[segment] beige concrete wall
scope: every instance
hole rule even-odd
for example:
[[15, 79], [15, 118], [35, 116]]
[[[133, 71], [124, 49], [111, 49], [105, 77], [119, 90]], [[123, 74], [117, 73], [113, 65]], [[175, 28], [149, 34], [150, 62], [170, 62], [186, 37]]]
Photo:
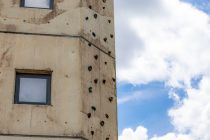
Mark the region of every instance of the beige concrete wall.
[[0, 0], [0, 30], [2, 31], [21, 32], [32, 33], [53, 34], [62, 34], [77, 35], [80, 31], [80, 5], [80, 0], [55, 0], [54, 8], [53, 10], [49, 9], [26, 8], [20, 7], [20, 0]]
[[[71, 38], [25, 35], [17, 35], [0, 33], [0, 105], [0, 134], [12, 134], [35, 135], [52, 135], [61, 136], [65, 135], [76, 136], [81, 135], [81, 108], [81, 72], [79, 71], [81, 66], [80, 61], [79, 39]], [[52, 93], [51, 106], [31, 105], [22, 105], [14, 104], [15, 69], [53, 70], [52, 77]]]
[[[76, 38], [60, 37], [47, 36], [27, 35], [10, 34], [0, 33], [0, 83], [0, 134], [12, 134], [33, 135], [72, 136], [78, 136], [96, 140], [109, 138], [114, 140], [118, 139], [117, 138], [116, 98], [115, 90], [115, 60], [107, 54], [106, 54], [83, 39]], [[15, 69], [52, 70], [52, 106], [30, 105], [21, 105], [13, 104], [14, 99]]]
[[98, 49], [93, 46], [89, 46], [88, 42], [81, 40], [81, 49], [82, 71], [83, 101], [83, 116], [84, 120], [83, 127], [83, 131], [86, 138], [93, 140], [107, 140], [105, 139], [113, 140], [117, 140], [117, 115], [116, 105], [117, 107], [116, 98], [116, 92], [115, 69], [115, 60], [108, 55], [103, 52], [99, 51]]
[[50, 137], [52, 138], [44, 137], [32, 137], [18, 136], [0, 136], [0, 140], [68, 140], [66, 139], [71, 140], [83, 140], [85, 139], [77, 138], [79, 139], [75, 138], [56, 138]]
[[[113, 57], [115, 57], [115, 45], [114, 26], [114, 22], [113, 17], [102, 16], [94, 11], [90, 9], [86, 8], [81, 8], [81, 25], [82, 27], [81, 32], [81, 36], [85, 38], [94, 44], [102, 50], [108, 54]], [[88, 17], [88, 20], [85, 19]]]
[[[55, 140], [60, 139], [72, 139], [70, 138], [55, 138], [58, 136], [77, 137], [92, 140], [117, 140], [117, 106], [115, 70], [115, 44], [114, 27], [113, 0], [55, 0], [54, 10], [47, 9], [21, 8], [19, 5], [21, 0], [0, 0], [0, 140], [34, 140], [51, 139]], [[25, 69], [53, 71], [52, 76], [52, 85], [51, 106], [31, 105], [20, 105], [14, 104], [15, 69]], [[43, 138], [39, 137], [26, 137], [30, 135], [45, 136], [57, 136], [51, 138], [47, 137]], [[4, 136], [6, 135], [14, 135], [12, 136]]]
[[73, 36], [79, 36], [84, 37], [104, 51], [114, 57], [115, 56], [114, 43], [114, 27], [113, 10], [113, 0], [55, 0], [53, 10], [49, 9], [26, 8], [20, 7], [20, 0], [0, 0], [0, 31], [13, 32], [33, 33], [42, 34], [66, 35]]

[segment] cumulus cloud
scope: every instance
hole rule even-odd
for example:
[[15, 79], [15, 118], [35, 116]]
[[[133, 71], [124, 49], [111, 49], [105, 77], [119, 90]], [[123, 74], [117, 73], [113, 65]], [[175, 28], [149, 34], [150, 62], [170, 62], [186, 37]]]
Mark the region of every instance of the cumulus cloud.
[[[172, 123], [175, 129], [175, 132], [172, 132], [167, 134], [163, 136], [154, 136], [150, 139], [148, 138], [147, 129], [141, 126], [136, 131], [131, 129], [125, 129], [119, 138], [119, 140], [139, 140], [143, 139], [148, 140], [210, 140], [210, 132], [209, 134], [210, 126], [210, 101], [209, 103], [210, 97], [210, 77], [206, 77], [201, 80], [201, 81], [198, 89], [195, 89], [191, 88], [187, 89], [187, 95], [189, 96], [180, 102], [182, 103], [169, 110], [169, 116], [171, 117]], [[138, 136], [142, 136], [142, 138], [140, 137]]]
[[[173, 124], [175, 131], [164, 135], [165, 136], [155, 136], [148, 138], [147, 129], [140, 125], [136, 130], [130, 129], [125, 129], [119, 137], [120, 140], [210, 140], [210, 91], [210, 44], [210, 17], [205, 13], [197, 9], [191, 5], [179, 0], [132, 0], [132, 2], [127, 0], [116, 0], [116, 18], [117, 48], [117, 76], [119, 81], [135, 84], [143, 84], [155, 81], [162, 81], [172, 88], [183, 88], [186, 92], [186, 97], [181, 98], [175, 93], [170, 93], [170, 97], [177, 103], [168, 113], [171, 119], [171, 123]], [[193, 78], [202, 76], [202, 78], [197, 88], [193, 87], [192, 82]]]
[[119, 140], [148, 140], [147, 129], [141, 126], [140, 126], [135, 130], [137, 131], [134, 131], [130, 128], [124, 130], [122, 134], [119, 138]]
[[124, 130], [122, 134], [119, 138], [119, 140], [195, 140], [193, 139], [192, 138], [192, 137], [188, 135], [182, 134], [169, 133], [161, 137], [155, 136], [149, 139], [148, 137], [147, 130], [147, 129], [141, 126], [140, 126], [135, 130], [134, 130], [130, 128]]
[[208, 77], [204, 77], [201, 82], [199, 86], [199, 89], [195, 89], [191, 88], [192, 89], [187, 89], [187, 93], [188, 97], [183, 100], [181, 106], [177, 107], [174, 108], [169, 111], [169, 116], [171, 117], [173, 125], [174, 125], [178, 132], [187, 133], [191, 135], [196, 140], [210, 140], [210, 132], [209, 134], [210, 126], [210, 101], [209, 103], [210, 97], [210, 78]]
[[[118, 35], [117, 40], [117, 74], [119, 81], [127, 82], [137, 84], [147, 83], [153, 81], [166, 81], [169, 86], [178, 87], [189, 87], [192, 78], [198, 75], [209, 73], [210, 67], [210, 57], [208, 57], [210, 50], [209, 42], [210, 38], [210, 33], [209, 16], [188, 4], [185, 3], [178, 0], [153, 0], [149, 1], [145, 0], [134, 0], [131, 2], [126, 0], [119, 4], [120, 8], [116, 8], [116, 31]], [[132, 7], [132, 9], [126, 8], [128, 7]]]

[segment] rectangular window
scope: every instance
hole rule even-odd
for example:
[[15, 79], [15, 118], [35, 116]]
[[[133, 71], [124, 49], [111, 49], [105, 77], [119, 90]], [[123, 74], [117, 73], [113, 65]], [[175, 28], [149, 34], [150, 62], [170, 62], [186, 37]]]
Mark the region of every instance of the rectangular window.
[[53, 2], [54, 4], [53, 0], [21, 0], [21, 5], [20, 3], [21, 7], [36, 8], [37, 8], [52, 9], [53, 7]]
[[18, 104], [35, 104], [46, 105], [50, 105], [51, 87], [51, 74], [38, 74], [32, 73], [34, 74], [26, 73], [21, 73], [17, 72], [16, 74], [15, 93], [15, 103]]

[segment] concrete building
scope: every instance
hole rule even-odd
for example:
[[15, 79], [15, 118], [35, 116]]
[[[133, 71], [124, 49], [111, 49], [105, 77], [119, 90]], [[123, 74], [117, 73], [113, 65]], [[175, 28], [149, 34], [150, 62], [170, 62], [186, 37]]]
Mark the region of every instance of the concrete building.
[[117, 114], [115, 72], [115, 57], [113, 9], [113, 0], [0, 0], [0, 140], [67, 140], [117, 140]]

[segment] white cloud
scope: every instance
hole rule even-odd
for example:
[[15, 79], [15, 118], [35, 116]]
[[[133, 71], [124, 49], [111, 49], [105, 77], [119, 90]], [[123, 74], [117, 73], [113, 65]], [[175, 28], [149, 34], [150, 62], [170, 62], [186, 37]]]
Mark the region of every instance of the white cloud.
[[210, 132], [209, 134], [210, 126], [210, 85], [210, 78], [206, 77], [204, 78], [203, 78], [199, 86], [199, 89], [188, 89], [187, 92], [188, 97], [183, 100], [181, 106], [170, 110], [169, 114], [172, 120], [174, 126], [177, 130], [179, 132], [186, 133], [186, 132], [190, 134], [191, 136], [197, 140], [210, 140]]
[[119, 138], [119, 140], [148, 140], [147, 129], [141, 126], [140, 126], [135, 130], [137, 131], [134, 131], [130, 128], [124, 130], [122, 134]]
[[[210, 140], [210, 132], [209, 134], [210, 126], [210, 91], [210, 77], [206, 77], [202, 79], [198, 89], [195, 89], [191, 88], [187, 90], [187, 95], [189, 96], [185, 98], [180, 105], [173, 108], [169, 111], [169, 116], [171, 117], [172, 123], [176, 131], [174, 132], [169, 133], [163, 136], [155, 136], [149, 139], [147, 133], [147, 129], [140, 126], [141, 129], [138, 129], [135, 131], [131, 129], [125, 129], [119, 138], [121, 139], [119, 140], [142, 140], [140, 139], [149, 140]], [[142, 138], [140, 137], [138, 136], [142, 136]]]
[[[118, 81], [139, 84], [148, 83], [154, 81], [164, 81], [169, 86], [173, 88], [184, 88], [186, 92], [187, 96], [182, 99], [175, 93], [171, 93], [170, 96], [179, 104], [175, 104], [174, 108], [170, 109], [169, 115], [176, 131], [163, 135], [165, 136], [155, 136], [151, 138], [148, 138], [147, 129], [141, 126], [137, 130], [127, 129], [119, 136], [120, 140], [199, 140], [210, 140], [210, 85], [210, 30], [210, 16], [186, 3], [176, 0], [133, 0], [132, 2], [128, 0], [116, 0], [116, 23], [117, 43], [117, 71]], [[198, 88], [193, 88], [191, 85], [191, 79], [201, 75], [203, 76]], [[117, 6], [119, 2], [123, 5]]]
[[191, 136], [183, 134], [181, 134], [169, 133], [165, 135], [160, 137], [156, 136], [155, 136], [151, 138], [149, 138], [147, 132], [148, 130], [142, 126], [140, 126], [135, 130], [134, 130], [130, 128], [124, 129], [121, 136], [119, 136], [119, 140], [194, 140]]
[[[198, 75], [209, 73], [210, 69], [210, 59], [209, 55], [210, 49], [209, 45], [210, 33], [209, 16], [193, 7], [188, 4], [175, 0], [157, 0], [153, 3], [146, 0], [133, 0], [133, 2], [116, 2], [116, 4], [122, 4], [116, 11], [116, 23], [117, 43], [117, 74], [119, 81], [130, 82], [128, 83], [139, 84], [146, 83], [157, 80], [158, 81], [166, 81], [170, 86], [177, 87], [189, 87], [192, 78]], [[130, 9], [126, 8], [128, 7], [133, 7]]]

